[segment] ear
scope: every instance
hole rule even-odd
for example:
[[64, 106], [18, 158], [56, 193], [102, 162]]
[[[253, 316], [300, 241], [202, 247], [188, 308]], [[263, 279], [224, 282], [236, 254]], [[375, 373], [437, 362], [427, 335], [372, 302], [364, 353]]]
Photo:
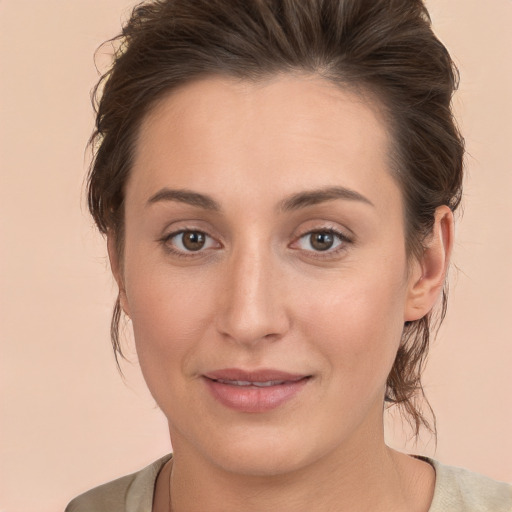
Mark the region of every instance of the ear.
[[410, 272], [407, 300], [404, 315], [404, 321], [412, 321], [420, 319], [432, 310], [442, 290], [449, 263], [454, 241], [454, 225], [453, 214], [448, 206], [444, 205], [436, 208], [434, 224], [431, 235], [420, 259], [416, 259]]
[[121, 307], [126, 315], [129, 317], [130, 315], [124, 282], [122, 267], [117, 247], [117, 240], [113, 232], [109, 231], [107, 234], [107, 247], [111, 269], [119, 290], [119, 298]]

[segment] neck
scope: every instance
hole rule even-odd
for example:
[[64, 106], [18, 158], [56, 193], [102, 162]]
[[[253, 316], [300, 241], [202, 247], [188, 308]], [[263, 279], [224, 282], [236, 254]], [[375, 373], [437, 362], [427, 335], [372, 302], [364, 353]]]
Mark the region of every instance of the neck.
[[182, 439], [175, 443], [172, 473], [170, 480], [172, 501], [172, 512], [190, 512], [200, 510], [212, 512], [233, 512], [243, 510], [249, 512], [274, 509], [283, 512], [308, 512], [312, 510], [319, 512], [355, 512], [371, 510], [375, 512], [392, 510], [396, 512], [409, 510], [427, 511], [431, 502], [435, 477], [433, 470], [428, 464], [391, 450], [385, 444], [382, 436], [374, 436], [372, 444], [366, 444], [364, 451], [347, 445], [341, 454], [339, 449], [298, 470], [270, 476], [257, 476], [230, 472], [211, 461], [206, 460], [185, 444]]

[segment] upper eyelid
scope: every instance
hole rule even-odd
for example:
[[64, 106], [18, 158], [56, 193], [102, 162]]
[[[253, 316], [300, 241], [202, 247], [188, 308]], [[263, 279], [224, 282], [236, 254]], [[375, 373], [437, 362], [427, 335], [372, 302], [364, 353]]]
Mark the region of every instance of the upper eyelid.
[[330, 232], [340, 237], [345, 241], [350, 242], [354, 242], [355, 237], [352, 231], [347, 229], [343, 229], [329, 225], [313, 228], [309, 228], [294, 237], [294, 240], [297, 240], [309, 234], [323, 232]]
[[[322, 215], [316, 216], [309, 218], [302, 218], [297, 224], [297, 228], [293, 229], [295, 233], [301, 233], [305, 234], [310, 232], [325, 231], [332, 231], [340, 233], [348, 239], [356, 238], [356, 233], [348, 226], [345, 218], [336, 218], [337, 216], [328, 215], [325, 217]], [[353, 221], [349, 221], [350, 225]]]
[[[332, 232], [348, 240], [351, 240], [351, 235], [346, 234], [344, 230], [330, 226], [321, 226], [314, 228], [309, 228], [300, 232], [300, 234], [295, 234], [292, 238], [297, 239], [312, 233], [325, 232]], [[188, 227], [185, 227], [177, 229], [171, 230], [163, 235], [162, 238], [170, 238], [179, 234], [187, 232], [198, 232], [206, 235], [212, 238], [217, 239], [218, 237], [209, 233], [208, 231], [202, 228]]]
[[219, 237], [212, 235], [210, 230], [203, 228], [199, 227], [187, 226], [176, 228], [168, 227], [166, 228], [161, 238], [163, 239], [167, 239], [182, 233], [189, 232], [196, 232], [201, 233], [211, 238], [217, 239]]
[[214, 236], [213, 236], [206, 231], [202, 229], [183, 228], [181, 229], [175, 230], [170, 232], [166, 234], [161, 238], [164, 240], [169, 240], [179, 235], [189, 232], [195, 232], [203, 234], [207, 237], [211, 239], [216, 241], [218, 243], [222, 243], [218, 241], [218, 239]]

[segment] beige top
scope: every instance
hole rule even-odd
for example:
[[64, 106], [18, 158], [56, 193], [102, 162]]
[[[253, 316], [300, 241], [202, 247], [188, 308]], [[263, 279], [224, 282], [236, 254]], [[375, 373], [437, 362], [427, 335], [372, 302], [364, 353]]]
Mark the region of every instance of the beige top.
[[[434, 467], [436, 472], [436, 480], [433, 501], [428, 512], [512, 512], [512, 485], [496, 481], [460, 468], [445, 466], [432, 459], [421, 457]], [[140, 471], [97, 487], [75, 498], [67, 507], [65, 512], [151, 512], [154, 488], [157, 475], [165, 463], [170, 459], [171, 455], [167, 455]]]

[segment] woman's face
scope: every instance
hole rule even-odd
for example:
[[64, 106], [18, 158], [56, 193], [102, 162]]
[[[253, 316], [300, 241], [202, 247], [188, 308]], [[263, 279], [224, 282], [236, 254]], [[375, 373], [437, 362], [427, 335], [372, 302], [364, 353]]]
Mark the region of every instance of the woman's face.
[[132, 173], [126, 188], [126, 224], [124, 256], [120, 281], [122, 305], [131, 318], [141, 367], [151, 392], [168, 419], [174, 451], [244, 474], [274, 474], [300, 468], [324, 457], [344, 455], [382, 441], [382, 413], [386, 379], [396, 356], [404, 321], [411, 319], [410, 288], [418, 273], [408, 267], [405, 247], [402, 196], [388, 165], [389, 134], [374, 104], [319, 79], [285, 75], [258, 85], [216, 77], [188, 84], [160, 102], [141, 126]]

